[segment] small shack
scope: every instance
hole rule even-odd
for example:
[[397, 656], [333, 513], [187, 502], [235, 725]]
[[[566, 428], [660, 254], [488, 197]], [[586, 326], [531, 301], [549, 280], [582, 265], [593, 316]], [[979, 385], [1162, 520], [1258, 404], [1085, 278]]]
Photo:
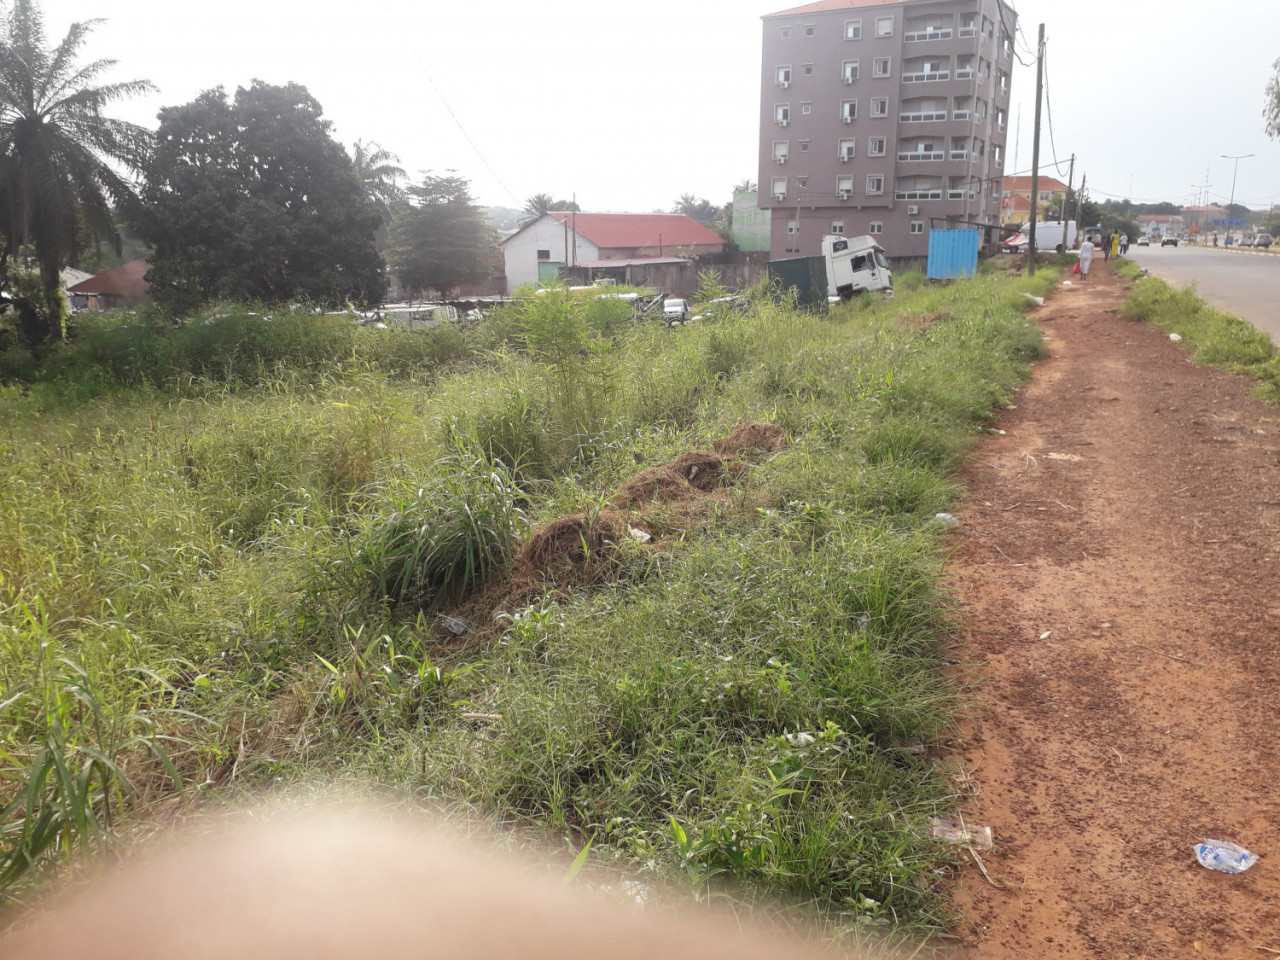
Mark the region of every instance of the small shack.
[[139, 258], [70, 286], [68, 293], [77, 299], [83, 297], [85, 307], [92, 310], [106, 310], [135, 305], [147, 292], [150, 286], [144, 278], [150, 266], [145, 259]]

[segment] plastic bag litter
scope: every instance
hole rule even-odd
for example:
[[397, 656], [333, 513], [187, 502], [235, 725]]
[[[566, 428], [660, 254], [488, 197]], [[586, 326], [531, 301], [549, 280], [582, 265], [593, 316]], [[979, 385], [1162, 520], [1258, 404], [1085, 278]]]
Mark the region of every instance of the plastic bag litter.
[[960, 526], [960, 520], [950, 513], [941, 512], [935, 515], [934, 520], [947, 529], [951, 529]]
[[946, 842], [970, 846], [979, 850], [990, 850], [993, 846], [993, 835], [990, 827], [934, 817], [931, 818], [932, 838]]
[[1249, 869], [1258, 859], [1257, 855], [1231, 842], [1206, 838], [1203, 842], [1195, 846], [1195, 852], [1198, 862], [1205, 868], [1229, 874], [1239, 874]]
[[1168, 338], [1173, 342], [1181, 342], [1183, 338], [1179, 334], [1175, 333], [1171, 333]]

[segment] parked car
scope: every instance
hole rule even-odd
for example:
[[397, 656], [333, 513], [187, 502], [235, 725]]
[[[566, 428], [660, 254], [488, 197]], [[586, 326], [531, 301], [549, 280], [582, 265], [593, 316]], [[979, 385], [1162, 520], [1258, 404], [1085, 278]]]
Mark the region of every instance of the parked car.
[[1273, 241], [1272, 236], [1268, 233], [1263, 232], [1258, 234], [1255, 240], [1255, 247], [1258, 248], [1268, 249]]
[[1137, 243], [1138, 246], [1150, 247], [1150, 239], [1148, 235], [1143, 235], [1138, 238]]
[[1179, 239], [1175, 236], [1164, 236], [1161, 241], [1161, 247], [1170, 245], [1177, 247], [1179, 243]]
[[688, 300], [676, 298], [666, 299], [663, 305], [663, 315], [668, 324], [685, 323], [691, 318], [691, 308]]
[[1239, 239], [1239, 246], [1244, 247], [1253, 247], [1255, 242], [1254, 236], [1246, 234]]

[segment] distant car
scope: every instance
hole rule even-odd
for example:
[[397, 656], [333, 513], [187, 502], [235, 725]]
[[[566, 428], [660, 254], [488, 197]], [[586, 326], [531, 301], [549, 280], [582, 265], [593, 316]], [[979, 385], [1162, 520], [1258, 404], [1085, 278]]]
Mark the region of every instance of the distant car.
[[1170, 245], [1177, 247], [1179, 243], [1179, 239], [1175, 236], [1164, 236], [1161, 241], [1161, 247]]
[[665, 301], [663, 305], [663, 315], [668, 324], [685, 323], [690, 319], [691, 311], [689, 302], [684, 299], [672, 298]]
[[1150, 239], [1147, 235], [1143, 235], [1138, 238], [1137, 243], [1138, 246], [1143, 246], [1150, 247]]
[[1254, 248], [1259, 248], [1268, 249], [1274, 240], [1271, 235], [1267, 233], [1259, 233], [1255, 240]]
[[1242, 235], [1239, 239], [1238, 246], [1243, 247], [1253, 247], [1255, 238], [1251, 235]]

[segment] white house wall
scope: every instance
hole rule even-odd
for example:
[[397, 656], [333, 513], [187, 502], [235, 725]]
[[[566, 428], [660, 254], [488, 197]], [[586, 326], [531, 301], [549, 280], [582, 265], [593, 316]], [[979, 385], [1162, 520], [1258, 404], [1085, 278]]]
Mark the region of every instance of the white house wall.
[[[573, 231], [550, 215], [542, 217], [538, 222], [507, 239], [503, 245], [508, 292], [513, 291], [521, 285], [539, 282], [538, 250], [550, 250], [550, 262], [558, 264], [600, 260], [598, 248], [584, 237], [578, 236], [575, 256]], [[566, 260], [566, 236], [568, 240], [568, 259]]]

